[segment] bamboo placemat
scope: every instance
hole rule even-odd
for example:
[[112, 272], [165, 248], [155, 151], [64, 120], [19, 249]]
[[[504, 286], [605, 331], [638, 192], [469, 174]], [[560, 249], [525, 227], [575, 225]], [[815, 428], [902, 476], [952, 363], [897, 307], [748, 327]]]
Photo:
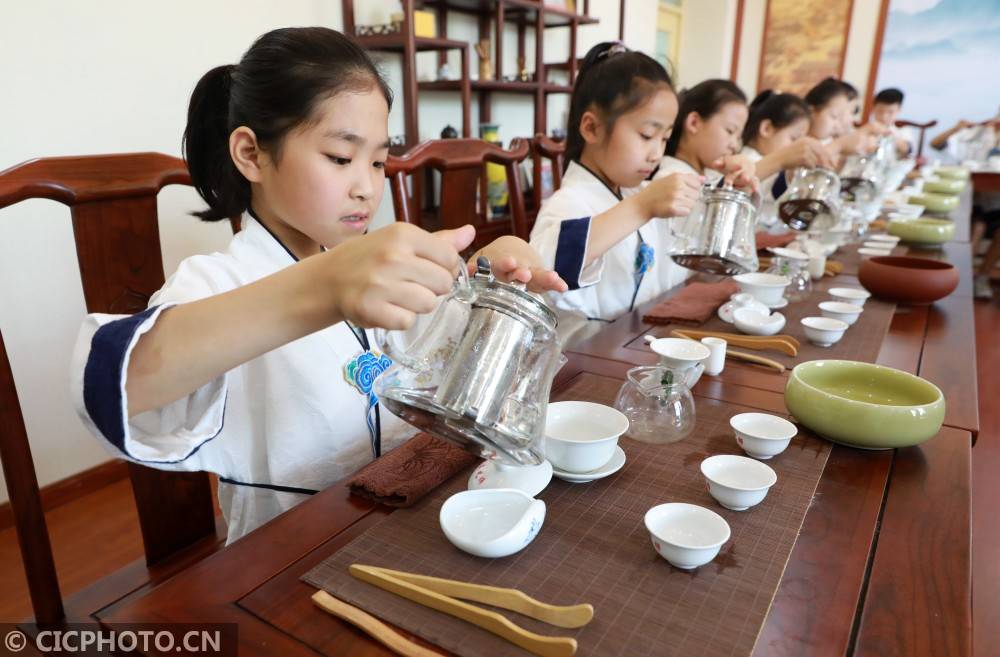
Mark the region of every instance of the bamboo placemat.
[[[554, 628], [510, 612], [502, 612], [521, 626], [542, 634], [576, 636], [581, 656], [631, 657], [641, 655], [730, 657], [751, 655], [830, 451], [830, 444], [802, 430], [785, 452], [768, 462], [778, 472], [778, 481], [761, 504], [745, 512], [727, 511], [712, 500], [698, 467], [702, 459], [713, 454], [740, 453], [727, 422], [732, 415], [751, 409], [698, 397], [696, 430], [688, 438], [669, 445], [650, 445], [623, 438], [620, 442], [629, 459], [623, 469], [611, 477], [587, 484], [569, 484], [555, 479], [539, 497], [547, 503], [546, 521], [536, 540], [520, 553], [492, 561], [467, 555], [449, 544], [438, 526], [438, 512], [445, 498], [466, 487], [466, 475], [459, 475], [410, 509], [398, 510], [304, 575], [303, 580], [462, 657], [514, 657], [529, 653], [476, 627], [395, 596], [349, 576], [348, 565], [358, 563], [518, 589], [541, 600], [558, 604], [588, 602], [595, 606], [594, 620], [579, 631]], [[689, 502], [713, 509], [729, 522], [733, 535], [713, 562], [691, 573], [674, 569], [655, 553], [642, 520], [647, 509], [664, 502]], [[621, 381], [584, 372], [559, 398], [613, 403]]]

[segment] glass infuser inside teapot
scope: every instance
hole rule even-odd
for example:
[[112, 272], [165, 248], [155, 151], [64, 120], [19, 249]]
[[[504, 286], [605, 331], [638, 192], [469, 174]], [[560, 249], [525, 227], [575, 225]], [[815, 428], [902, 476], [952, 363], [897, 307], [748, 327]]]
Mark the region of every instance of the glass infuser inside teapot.
[[721, 181], [719, 186], [704, 185], [699, 202], [687, 217], [672, 221], [672, 231], [677, 240], [669, 252], [673, 261], [687, 268], [711, 274], [732, 275], [756, 271], [759, 266], [755, 238], [755, 221], [760, 200]]
[[832, 227], [836, 220], [838, 208], [838, 200], [841, 193], [841, 180], [833, 170], [822, 167], [796, 169], [786, 190], [777, 201], [781, 219], [793, 230], [824, 230]]
[[544, 461], [543, 434], [551, 382], [563, 361], [556, 329], [556, 314], [542, 301], [525, 291], [521, 283], [505, 284], [494, 279], [488, 259], [480, 257], [476, 275], [469, 280], [463, 264], [461, 277], [433, 314], [421, 318], [409, 331], [376, 331], [376, 341], [395, 363], [375, 381], [374, 390], [384, 407], [416, 427], [452, 441], [484, 458], [522, 465], [536, 465]]

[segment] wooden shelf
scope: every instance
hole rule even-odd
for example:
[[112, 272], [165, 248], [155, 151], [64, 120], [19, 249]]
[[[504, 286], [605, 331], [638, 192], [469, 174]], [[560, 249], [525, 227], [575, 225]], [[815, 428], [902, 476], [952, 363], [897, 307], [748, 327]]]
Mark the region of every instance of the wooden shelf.
[[[364, 48], [372, 50], [395, 51], [403, 52], [405, 41], [405, 34], [401, 33], [394, 34], [361, 36], [354, 37], [358, 44]], [[416, 51], [437, 51], [457, 49], [465, 49], [469, 47], [469, 42], [444, 38], [415, 37]]]
[[[558, 6], [545, 4], [539, 0], [504, 0], [505, 20], [512, 22], [525, 22], [533, 25], [538, 12], [542, 10], [545, 27], [571, 26], [575, 18], [577, 25], [597, 24], [599, 20], [588, 15], [576, 14]], [[456, 12], [476, 14], [495, 14], [497, 4], [496, 0], [424, 0], [422, 5], [427, 8], [443, 9]]]
[[[492, 91], [510, 93], [535, 93], [539, 85], [534, 81], [523, 82], [519, 81], [479, 80], [470, 80], [472, 91]], [[418, 83], [418, 89], [428, 91], [460, 91], [462, 83], [458, 80], [441, 80], [437, 81], [426, 81]], [[551, 83], [546, 83], [542, 85], [544, 93], [571, 93], [572, 89], [570, 85]]]

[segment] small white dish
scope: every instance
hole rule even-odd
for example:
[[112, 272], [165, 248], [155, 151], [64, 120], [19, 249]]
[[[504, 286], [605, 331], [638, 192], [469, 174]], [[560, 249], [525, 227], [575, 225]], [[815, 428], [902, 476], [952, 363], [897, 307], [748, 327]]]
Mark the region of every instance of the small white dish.
[[803, 326], [808, 340], [819, 347], [827, 347], [831, 346], [839, 341], [848, 327], [847, 323], [841, 320], [824, 317], [807, 317], [800, 320]]
[[733, 280], [738, 284], [741, 291], [750, 294], [763, 303], [771, 307], [778, 303], [782, 300], [784, 289], [791, 283], [787, 277], [773, 274], [755, 272], [734, 276]]
[[754, 308], [764, 312], [768, 311], [767, 306], [759, 301], [750, 294], [746, 293], [736, 293], [731, 296], [729, 301], [722, 305], [717, 312], [719, 318], [728, 323], [733, 323], [733, 312], [738, 308]]
[[858, 288], [852, 288], [838, 287], [829, 289], [829, 294], [835, 300], [853, 304], [859, 306], [863, 307], [867, 299], [872, 295], [865, 290]]
[[769, 310], [762, 312], [758, 310], [749, 308], [739, 308], [734, 311], [734, 324], [738, 330], [749, 335], [766, 336], [775, 335], [783, 329], [787, 319], [780, 313], [770, 314]]
[[891, 243], [879, 240], [870, 239], [870, 240], [863, 243], [861, 247], [865, 248], [874, 249], [882, 251], [886, 251], [887, 255], [894, 248], [896, 243]]
[[683, 503], [668, 503], [653, 507], [645, 513], [644, 522], [657, 553], [675, 567], [685, 570], [690, 570], [706, 564], [713, 560], [722, 546], [729, 540], [731, 533], [729, 525], [719, 514], [700, 506]]
[[858, 249], [858, 253], [865, 256], [887, 256], [891, 254], [891, 248], [890, 250], [874, 248], [863, 247]]
[[773, 255], [801, 262], [807, 262], [809, 258], [808, 254], [795, 249], [783, 247], [771, 247], [767, 249]]
[[557, 478], [572, 483], [585, 483], [601, 479], [609, 476], [619, 471], [624, 465], [626, 461], [626, 455], [620, 446], [616, 446], [613, 454], [610, 460], [602, 466], [592, 471], [581, 473], [568, 472], [553, 468], [553, 475]]
[[772, 304], [767, 304], [768, 310], [779, 310], [784, 308], [788, 306], [789, 302], [788, 298], [783, 298], [778, 301]]
[[819, 304], [822, 316], [843, 321], [849, 326], [854, 324], [860, 316], [863, 311], [863, 307], [852, 304], [839, 301], [826, 301]]
[[528, 466], [514, 465], [492, 460], [486, 460], [479, 465], [470, 476], [468, 482], [468, 490], [504, 488], [511, 488], [519, 490], [533, 497], [543, 491], [552, 479], [553, 473], [552, 465], [546, 460], [537, 465]]
[[771, 467], [751, 458], [734, 455], [715, 455], [702, 461], [701, 470], [709, 484], [709, 492], [723, 507], [735, 511], [743, 511], [759, 503], [765, 498], [770, 487], [777, 483], [777, 475]]
[[514, 554], [528, 545], [537, 535], [543, 524], [546, 510], [545, 503], [515, 489], [482, 489], [463, 491], [449, 497], [442, 506], [439, 515], [439, 521], [446, 538], [456, 547], [472, 555], [487, 558], [497, 558]]
[[778, 416], [762, 413], [742, 413], [730, 417], [730, 425], [734, 430], [737, 442], [747, 454], [757, 459], [766, 460], [783, 452], [797, 433], [796, 425]]
[[[546, 457], [553, 467], [565, 473], [586, 473], [600, 468], [609, 462], [614, 454], [619, 437], [628, 430], [629, 422], [626, 416], [610, 406], [582, 401], [563, 401], [549, 404], [546, 418], [545, 435]], [[708, 352], [707, 348], [695, 341], [696, 345]]]
[[900, 242], [900, 238], [896, 236], [885, 234], [874, 234], [876, 235], [871, 235], [867, 238], [873, 242], [890, 244], [894, 246]]

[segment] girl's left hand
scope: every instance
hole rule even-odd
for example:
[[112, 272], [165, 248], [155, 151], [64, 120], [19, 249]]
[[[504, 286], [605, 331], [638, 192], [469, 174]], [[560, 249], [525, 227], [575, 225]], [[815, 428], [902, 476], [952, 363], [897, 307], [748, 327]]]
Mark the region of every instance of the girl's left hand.
[[556, 272], [545, 268], [539, 255], [527, 242], [514, 236], [509, 235], [500, 237], [476, 253], [469, 261], [470, 274], [474, 274], [476, 267], [476, 258], [481, 255], [489, 258], [494, 276], [504, 282], [518, 281], [526, 284], [529, 291], [541, 293], [548, 291], [565, 292], [569, 287]]
[[758, 194], [760, 182], [755, 173], [756, 169], [755, 163], [748, 156], [741, 154], [723, 156], [711, 164], [712, 168], [722, 172], [724, 176], [724, 180], [738, 189], [749, 190]]

